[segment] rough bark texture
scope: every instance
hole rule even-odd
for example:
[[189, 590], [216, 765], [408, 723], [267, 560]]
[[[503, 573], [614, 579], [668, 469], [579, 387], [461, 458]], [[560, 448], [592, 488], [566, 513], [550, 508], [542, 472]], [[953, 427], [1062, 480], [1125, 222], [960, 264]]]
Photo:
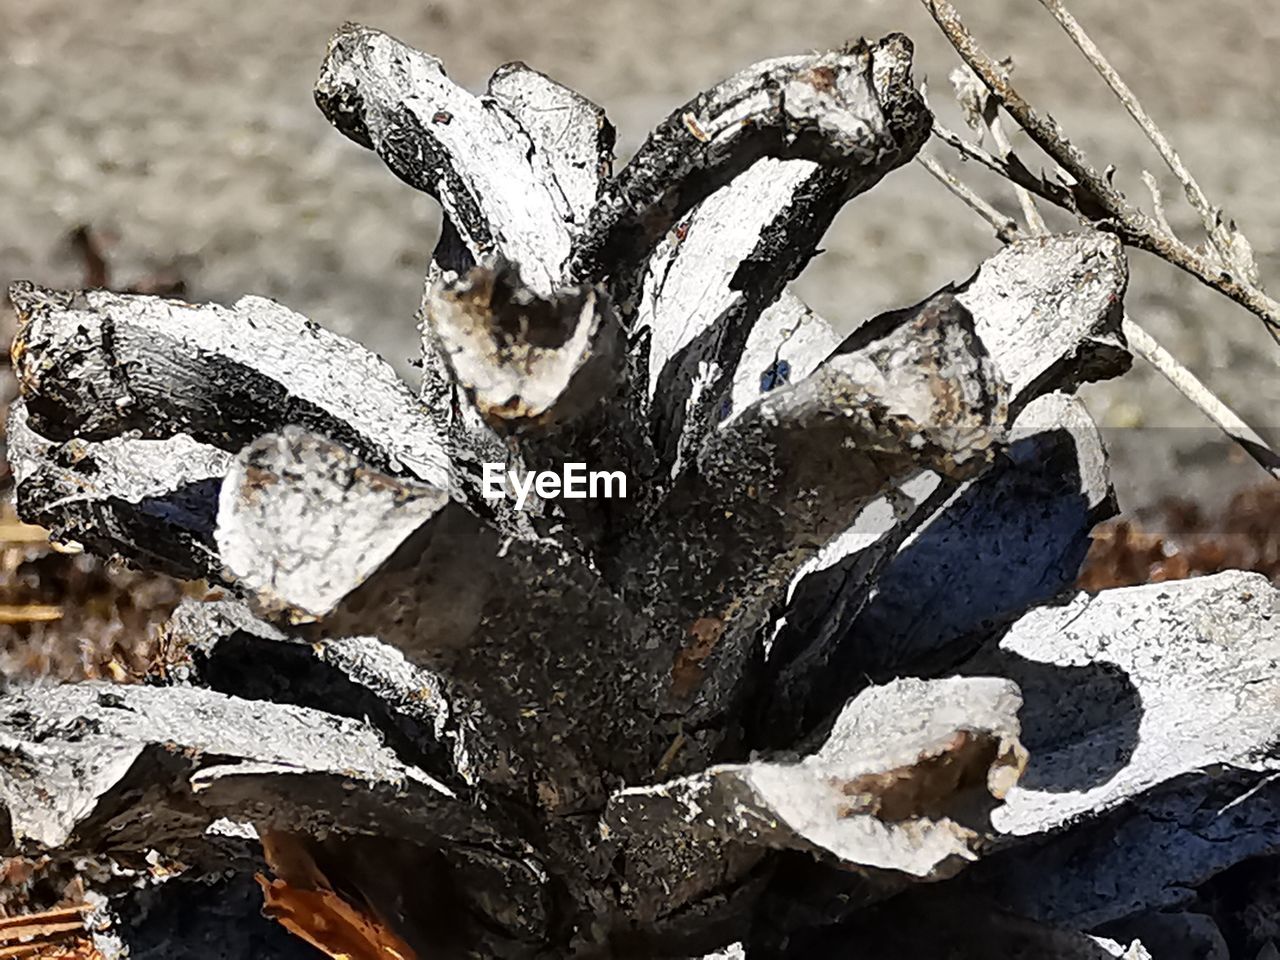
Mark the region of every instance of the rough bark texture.
[[511, 267], [503, 265], [475, 268], [462, 279], [434, 290], [432, 320], [437, 339], [455, 381], [491, 427], [508, 434], [553, 426], [583, 414], [614, 389], [623, 353], [621, 330], [608, 302], [592, 288], [573, 288], [560, 292], [554, 301], [543, 300], [521, 286]]
[[[1277, 853], [1277, 590], [1245, 574], [1066, 598], [1093, 525], [1114, 508], [1098, 432], [1070, 390], [1128, 365], [1120, 328], [1127, 272], [1118, 242], [1094, 233], [1019, 241], [920, 303], [868, 320], [844, 340], [787, 290], [842, 205], [911, 158], [931, 127], [903, 37], [754, 65], [677, 109], [615, 177], [610, 126], [599, 108], [522, 63], [501, 67], [479, 97], [450, 83], [439, 61], [377, 31], [349, 24], [332, 40], [315, 93], [326, 117], [446, 210], [422, 302], [424, 382], [418, 398], [376, 358], [271, 302], [248, 296], [231, 308], [15, 285], [21, 400], [10, 415], [9, 446], [21, 515], [95, 551], [224, 585], [219, 601], [181, 605], [164, 634], [165, 670], [150, 686], [13, 688], [0, 697], [0, 836], [6, 853], [97, 858], [106, 955], [181, 956], [179, 928], [237, 958], [305, 955], [258, 922], [252, 873], [270, 864], [272, 910], [288, 914], [289, 852], [328, 880], [320, 900], [370, 918], [420, 957], [1146, 957], [1146, 952], [1086, 934], [1143, 923], [1248, 857]], [[486, 499], [485, 462], [523, 474], [573, 461], [628, 475], [625, 500]], [[157, 863], [184, 876], [158, 885]]]
[[636, 261], [684, 215], [763, 157], [813, 160], [850, 175], [849, 191], [860, 192], [912, 157], [928, 135], [930, 114], [910, 80], [912, 45], [906, 37], [897, 33], [875, 44], [858, 43], [841, 52], [765, 61], [735, 75], [676, 110], [657, 127], [624, 170], [607, 185], [573, 258], [572, 276], [596, 279], [617, 274], [619, 265]]
[[7, 449], [17, 488], [17, 508], [28, 521], [46, 526], [55, 542], [78, 543], [104, 556], [125, 555], [140, 564], [186, 578], [217, 577], [220, 567], [213, 541], [218, 488], [233, 455], [181, 433], [162, 441], [119, 437], [97, 442], [75, 438], [60, 443], [39, 435], [32, 429], [24, 400], [12, 403], [7, 424]]
[[[1167, 781], [1215, 767], [1266, 773], [1277, 766], [1271, 751], [1280, 731], [1274, 704], [1280, 685], [1272, 667], [1280, 650], [1277, 592], [1261, 575], [1231, 572], [1189, 581], [1112, 590], [1095, 596], [1081, 594], [1065, 605], [1035, 609], [1010, 626], [995, 648], [965, 665], [966, 672], [1007, 675], [1017, 680], [1029, 705], [1023, 714], [1024, 732], [1037, 757], [1020, 786], [995, 818], [997, 829], [1013, 838], [1051, 833], [1084, 817], [1105, 813]], [[1109, 701], [1062, 697], [1069, 673], [1087, 670], [1115, 692]]]
[[930, 681], [902, 681], [862, 693], [841, 714], [825, 744], [799, 762], [762, 761], [718, 766], [682, 779], [620, 791], [611, 797], [602, 820], [606, 838], [623, 851], [630, 909], [640, 917], [658, 916], [711, 891], [698, 885], [714, 877], [719, 888], [758, 865], [764, 849], [800, 850], [848, 867], [900, 872], [915, 878], [937, 878], [970, 861], [989, 830], [990, 811], [1016, 781], [1027, 759], [1017, 739], [1018, 694], [1012, 683], [958, 679]]
[[1008, 444], [991, 471], [959, 484], [933, 474], [917, 477], [894, 497], [877, 501], [860, 514], [853, 528], [837, 540], [794, 587], [768, 652], [778, 679], [770, 682], [759, 728], [760, 745], [778, 745], [829, 720], [841, 707], [857, 677], [868, 684], [910, 672], [946, 670], [971, 653], [990, 631], [1033, 605], [1050, 601], [1072, 585], [1090, 544], [1090, 530], [1115, 511], [1101, 438], [1080, 400], [1051, 393], [1032, 402], [1014, 422]]
[[[644, 696], [650, 676], [635, 659], [601, 677], [598, 660], [611, 648], [620, 659], [636, 646], [643, 621], [632, 614], [583, 562], [549, 542], [503, 543], [496, 530], [436, 489], [402, 484], [363, 465], [342, 447], [292, 431], [264, 438], [244, 453], [224, 485], [217, 537], [226, 564], [261, 613], [295, 623], [315, 623], [322, 634], [339, 637], [368, 632], [399, 648], [410, 661], [439, 672], [449, 685], [444, 693], [457, 722], [476, 730], [468, 761], [494, 788], [516, 792], [523, 800], [553, 809], [573, 809], [601, 798], [603, 771], [634, 777], [644, 767], [649, 733], [644, 716], [621, 708]], [[560, 629], [568, 617], [582, 633]]]
[[30, 852], [56, 849], [65, 853], [137, 855], [202, 837], [211, 822], [225, 816], [251, 820], [263, 828], [308, 831], [376, 832], [401, 838], [421, 836], [421, 831], [463, 837], [479, 826], [443, 785], [398, 761], [369, 726], [323, 712], [238, 699], [195, 688], [120, 687], [96, 682], [38, 690], [11, 690], [0, 704], [0, 725], [8, 753], [0, 778], [5, 793], [7, 845]]
[[350, 24], [332, 38], [315, 91], [317, 104], [339, 131], [375, 151], [404, 182], [439, 199], [454, 230], [473, 258], [496, 253], [519, 265], [524, 281], [539, 293], [549, 296], [562, 276], [572, 243], [567, 221], [573, 216], [568, 197], [557, 180], [543, 176], [546, 164], [535, 164], [536, 142], [530, 132], [504, 109], [493, 109], [492, 99], [475, 96], [450, 82], [440, 61], [376, 30]]
[[96, 291], [60, 293], [17, 282], [10, 290], [20, 325], [12, 350], [32, 429], [52, 439], [102, 441], [127, 434], [132, 438], [165, 439], [181, 433], [233, 453], [260, 435], [290, 423], [326, 433], [392, 473], [440, 483], [447, 465], [439, 440], [423, 428], [423, 417], [411, 394], [384, 360], [269, 300], [245, 296], [232, 308]]
[[263, 612], [294, 622], [311, 622], [328, 614], [348, 594], [375, 572], [417, 527], [440, 512], [448, 502], [447, 493], [425, 485], [413, 486], [379, 474], [341, 446], [292, 427], [277, 435], [269, 433], [244, 450], [227, 473], [218, 510], [217, 545], [227, 573]]
[[[916, 476], [861, 508], [844, 535], [835, 538], [799, 572], [769, 640], [767, 654], [775, 679], [769, 682], [757, 739], [761, 745], [780, 746], [838, 710], [847, 691], [833, 678], [854, 675], [889, 677], [913, 658], [867, 654], [865, 636], [889, 651], [899, 642], [877, 619], [888, 606], [900, 603], [926, 625], [964, 610], [1013, 616], [1034, 602], [1044, 602], [1069, 585], [1085, 548], [1089, 529], [1111, 510], [1100, 440], [1082, 408], [1069, 413], [1057, 400], [1033, 413], [1026, 408], [1049, 391], [1074, 388], [1081, 381], [1122, 372], [1129, 365], [1119, 341], [1120, 306], [1127, 282], [1127, 267], [1118, 241], [1099, 235], [1045, 237], [1011, 245], [983, 264], [972, 278], [948, 293], [972, 315], [974, 329], [998, 375], [1009, 385], [1008, 406], [1013, 438], [993, 474], [963, 485], [934, 473]], [[852, 343], [901, 322], [901, 312], [871, 319], [849, 338]], [[954, 640], [983, 628], [981, 615], [944, 630]], [[977, 528], [951, 547], [955, 523]], [[1010, 491], [1022, 491], [1023, 511], [1010, 512]], [[1025, 435], [1042, 427], [1048, 439], [1033, 444]], [[881, 594], [878, 608], [863, 613], [874, 589]], [[907, 556], [890, 571], [885, 568], [900, 551]], [[917, 649], [916, 656], [936, 655], [940, 650]], [[1043, 461], [1047, 445], [1061, 451]], [[957, 519], [929, 519], [941, 513]], [[1030, 566], [1012, 558], [1032, 558]]]

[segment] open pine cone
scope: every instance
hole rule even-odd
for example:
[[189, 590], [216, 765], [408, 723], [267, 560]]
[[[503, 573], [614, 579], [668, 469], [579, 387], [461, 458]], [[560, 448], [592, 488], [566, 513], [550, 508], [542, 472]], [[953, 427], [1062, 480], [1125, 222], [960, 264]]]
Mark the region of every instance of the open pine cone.
[[[480, 97], [452, 85], [438, 61], [374, 30], [348, 25], [332, 40], [315, 95], [333, 125], [442, 204], [445, 222], [422, 300], [423, 385], [417, 396], [378, 357], [268, 300], [247, 296], [231, 307], [13, 285], [21, 327], [13, 352], [23, 392], [8, 429], [21, 516], [95, 552], [224, 587], [224, 599], [180, 606], [165, 635], [177, 663], [152, 685], [12, 687], [0, 701], [0, 788], [9, 852], [111, 861], [97, 887], [109, 902], [99, 950], [169, 957], [185, 929], [231, 958], [316, 955], [258, 916], [263, 838], [278, 880], [266, 883], [272, 913], [296, 931], [334, 901], [355, 949], [312, 929], [305, 937], [334, 956], [609, 957], [931, 955], [945, 943], [979, 955], [1110, 956], [1114, 947], [1074, 932], [1176, 902], [1179, 890], [1275, 843], [1257, 824], [1276, 803], [1277, 594], [1262, 577], [1242, 574], [1067, 597], [1094, 524], [1114, 510], [1102, 444], [1073, 387], [1127, 369], [1119, 325], [1128, 271], [1119, 241], [1098, 232], [1019, 241], [919, 304], [865, 321], [843, 340], [788, 290], [841, 206], [914, 157], [931, 130], [904, 36], [754, 65], [678, 108], [615, 175], [612, 130], [599, 107], [521, 63], [500, 68]], [[625, 481], [626, 497], [493, 496], [493, 478], [564, 471], [569, 463]], [[1204, 811], [1247, 797], [1210, 824]]]

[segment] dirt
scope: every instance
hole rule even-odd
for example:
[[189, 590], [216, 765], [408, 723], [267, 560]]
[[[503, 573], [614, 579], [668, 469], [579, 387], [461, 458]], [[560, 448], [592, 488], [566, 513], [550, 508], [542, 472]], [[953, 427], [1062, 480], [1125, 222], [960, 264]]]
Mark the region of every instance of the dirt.
[[[929, 80], [934, 106], [945, 107], [954, 58], [921, 7], [910, 0], [701, 0], [448, 0], [413, 4], [390, 0], [225, 0], [219, 3], [169, 0], [0, 0], [0, 276], [73, 286], [83, 267], [66, 238], [82, 223], [114, 236], [105, 253], [123, 276], [180, 271], [193, 299], [232, 301], [243, 292], [269, 295], [380, 351], [409, 376], [415, 338], [412, 318], [437, 227], [434, 202], [401, 184], [372, 156], [331, 130], [311, 101], [311, 86], [329, 34], [347, 18], [380, 27], [442, 57], [454, 77], [475, 88], [502, 62], [522, 58], [606, 105], [626, 154], [670, 107], [734, 69], [766, 56], [836, 46], [853, 37], [900, 29], [917, 40], [918, 78]], [[1072, 6], [1175, 141], [1211, 196], [1239, 220], [1258, 252], [1264, 276], [1280, 277], [1280, 167], [1275, 161], [1280, 116], [1280, 0], [1225, 0], [1219, 3], [1078, 0]], [[879, 309], [918, 299], [946, 280], [963, 278], [996, 244], [989, 231], [913, 166], [843, 212], [819, 257], [798, 283], [802, 294], [846, 328]], [[1154, 373], [1140, 368], [1121, 382], [1085, 391], [1106, 429], [1122, 502], [1136, 508], [1172, 492], [1214, 505], [1261, 476]], [[1130, 313], [1252, 422], [1280, 442], [1278, 349], [1254, 318], [1169, 268], [1135, 253]], [[1018, 80], [1030, 98], [1058, 117], [1100, 164], [1115, 163], [1122, 186], [1145, 201], [1138, 175], [1143, 166], [1159, 173], [1159, 160], [1036, 0], [965, 0], [960, 7], [989, 50], [1016, 58]], [[1165, 177], [1172, 221], [1193, 237], [1196, 221]], [[974, 179], [1012, 210], [1012, 198], [988, 180]]]

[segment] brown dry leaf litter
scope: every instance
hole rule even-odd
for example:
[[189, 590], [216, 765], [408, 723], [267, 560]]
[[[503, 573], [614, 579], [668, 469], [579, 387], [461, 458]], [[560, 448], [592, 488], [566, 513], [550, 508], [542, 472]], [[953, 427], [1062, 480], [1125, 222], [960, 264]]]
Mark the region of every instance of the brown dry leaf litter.
[[101, 960], [101, 954], [94, 946], [85, 925], [86, 904], [59, 906], [45, 911], [0, 919], [0, 960]]
[[1188, 578], [1235, 568], [1259, 572], [1280, 584], [1280, 484], [1269, 483], [1240, 491], [1220, 513], [1208, 513], [1191, 502], [1170, 499], [1161, 504], [1146, 528], [1136, 520], [1120, 519], [1101, 524], [1093, 533], [1093, 543], [1076, 584], [1087, 591]]

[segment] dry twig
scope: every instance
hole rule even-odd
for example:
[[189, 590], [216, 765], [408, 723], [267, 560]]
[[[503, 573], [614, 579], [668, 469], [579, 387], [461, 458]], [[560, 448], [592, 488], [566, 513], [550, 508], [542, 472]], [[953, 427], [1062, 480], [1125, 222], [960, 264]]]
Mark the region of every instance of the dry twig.
[[[1232, 223], [1225, 222], [1221, 210], [1211, 203], [1168, 139], [1150, 116], [1132, 91], [1070, 12], [1060, 0], [1039, 0], [1052, 14], [1085, 57], [1105, 81], [1156, 149], [1184, 189], [1187, 200], [1200, 216], [1209, 241], [1222, 262], [1241, 272], [1254, 286], [1258, 283], [1257, 267], [1249, 244]], [[1166, 233], [1173, 233], [1160, 215], [1160, 203], [1156, 199], [1156, 212]]]
[[[1187, 244], [1133, 204], [1113, 184], [1110, 175], [1097, 169], [1051, 117], [1039, 113], [1011, 84], [1006, 70], [980, 47], [949, 0], [921, 0], [963, 60], [1028, 136], [1065, 171], [1071, 181], [1063, 188], [1035, 176], [1014, 158], [1001, 162], [977, 148], [943, 137], [947, 142], [991, 167], [1013, 182], [1081, 217], [1097, 228], [1115, 233], [1128, 245], [1153, 254], [1188, 273], [1257, 315], [1275, 340], [1280, 341], [1280, 306], [1258, 286], [1247, 243], [1234, 227], [1222, 223], [1220, 212], [1211, 208], [1196, 185], [1192, 204], [1211, 212], [1206, 221], [1215, 250], [1212, 254]], [[1057, 0], [1043, 0], [1061, 21], [1092, 63], [1098, 68], [1127, 106], [1138, 102]], [[1166, 140], [1160, 136], [1168, 150], [1166, 156], [1191, 196], [1193, 184]], [[1158, 131], [1139, 105], [1130, 109], [1149, 136]]]

